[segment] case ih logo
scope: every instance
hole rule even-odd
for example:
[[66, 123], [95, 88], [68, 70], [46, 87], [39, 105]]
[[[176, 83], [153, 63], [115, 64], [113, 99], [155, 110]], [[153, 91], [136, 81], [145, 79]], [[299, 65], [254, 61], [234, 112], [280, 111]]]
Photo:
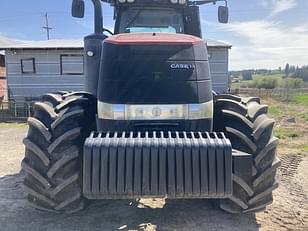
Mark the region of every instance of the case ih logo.
[[172, 64], [170, 65], [171, 69], [194, 69], [194, 65], [192, 64]]

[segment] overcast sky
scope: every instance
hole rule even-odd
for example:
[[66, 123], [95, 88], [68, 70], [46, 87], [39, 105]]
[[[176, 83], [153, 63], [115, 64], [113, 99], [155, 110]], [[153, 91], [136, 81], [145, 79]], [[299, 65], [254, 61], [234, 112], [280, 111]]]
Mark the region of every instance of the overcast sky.
[[[207, 5], [201, 7], [202, 27], [204, 37], [225, 41], [233, 46], [230, 55], [230, 69], [235, 70], [253, 68], [273, 68], [284, 67], [287, 62], [296, 65], [301, 65], [308, 64], [308, 0], [229, 0], [230, 14], [230, 23], [226, 25], [217, 23], [217, 6]], [[48, 11], [50, 26], [53, 28], [51, 32], [51, 38], [55, 39], [66, 38], [80, 38], [87, 34], [91, 33], [93, 29], [93, 10], [88, 0], [85, 19], [73, 19], [70, 15], [71, 0], [0, 0], [0, 36], [4, 36], [15, 39], [26, 40], [42, 40], [46, 39], [46, 33], [42, 28], [45, 22], [44, 15]], [[113, 29], [112, 10], [109, 6], [104, 4], [104, 10], [105, 26]]]

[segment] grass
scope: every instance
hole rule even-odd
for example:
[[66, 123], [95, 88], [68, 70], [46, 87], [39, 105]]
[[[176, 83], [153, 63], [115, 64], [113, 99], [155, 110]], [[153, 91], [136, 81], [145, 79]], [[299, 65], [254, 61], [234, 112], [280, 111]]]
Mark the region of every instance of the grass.
[[306, 122], [308, 122], [308, 112], [302, 112], [304, 113], [300, 113], [299, 116], [299, 117], [305, 121]]
[[308, 93], [304, 94], [295, 94], [292, 98], [292, 100], [294, 103], [303, 105], [308, 106]]
[[308, 144], [306, 144], [302, 146], [302, 150], [305, 152], [308, 152]]
[[0, 129], [3, 128], [25, 128], [27, 127], [27, 123], [19, 123], [13, 122], [11, 123], [4, 122], [0, 123]]
[[284, 113], [284, 112], [281, 106], [279, 105], [270, 105], [268, 109], [268, 113], [270, 117], [279, 117], [285, 114]]
[[300, 137], [302, 134], [303, 133], [299, 131], [294, 129], [282, 127], [279, 127], [274, 129], [274, 135], [280, 139], [295, 138]]

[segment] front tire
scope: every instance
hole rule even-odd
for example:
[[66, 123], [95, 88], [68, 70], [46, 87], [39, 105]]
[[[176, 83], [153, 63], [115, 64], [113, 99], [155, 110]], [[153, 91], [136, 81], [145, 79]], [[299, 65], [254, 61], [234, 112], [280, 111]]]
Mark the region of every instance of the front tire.
[[252, 174], [249, 180], [243, 178], [240, 173], [233, 173], [233, 195], [228, 199], [219, 201], [221, 209], [231, 213], [240, 213], [255, 212], [264, 210], [267, 205], [271, 204], [273, 200], [272, 191], [279, 186], [275, 179], [277, 169], [280, 165], [280, 161], [276, 156], [276, 151], [278, 143], [278, 139], [273, 135], [274, 120], [268, 118], [267, 114], [268, 106], [260, 104], [260, 99], [252, 97], [250, 98], [243, 98], [231, 95], [217, 95], [215, 99], [214, 131], [220, 131], [224, 132], [231, 142], [233, 148], [243, 152], [251, 154], [253, 159]]
[[77, 93], [60, 92], [44, 95], [41, 102], [34, 104], [34, 116], [28, 119], [29, 128], [27, 136], [23, 142], [26, 147], [25, 156], [21, 165], [26, 174], [24, 181], [24, 185], [25, 189], [28, 193], [28, 199], [35, 208], [48, 211], [72, 213], [83, 209], [85, 200], [82, 196], [82, 164], [82, 150], [84, 141], [91, 131], [90, 127], [95, 121], [95, 105], [96, 101], [93, 96], [86, 93]]

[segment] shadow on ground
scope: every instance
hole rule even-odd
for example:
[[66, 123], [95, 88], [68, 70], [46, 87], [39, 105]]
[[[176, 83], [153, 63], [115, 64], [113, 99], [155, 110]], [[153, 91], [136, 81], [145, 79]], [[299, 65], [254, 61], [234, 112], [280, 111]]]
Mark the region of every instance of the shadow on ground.
[[19, 230], [42, 230], [46, 231], [55, 230], [101, 230], [200, 230], [259, 230], [255, 215], [232, 215], [219, 210], [210, 200], [172, 200], [165, 204], [163, 200], [155, 200], [151, 199], [143, 200], [137, 203], [126, 200], [93, 201], [87, 209], [77, 214], [70, 215], [64, 214], [52, 214], [39, 211], [29, 206], [26, 199], [22, 184], [23, 177], [21, 173], [0, 178], [0, 218], [1, 230], [8, 230], [12, 231]]

